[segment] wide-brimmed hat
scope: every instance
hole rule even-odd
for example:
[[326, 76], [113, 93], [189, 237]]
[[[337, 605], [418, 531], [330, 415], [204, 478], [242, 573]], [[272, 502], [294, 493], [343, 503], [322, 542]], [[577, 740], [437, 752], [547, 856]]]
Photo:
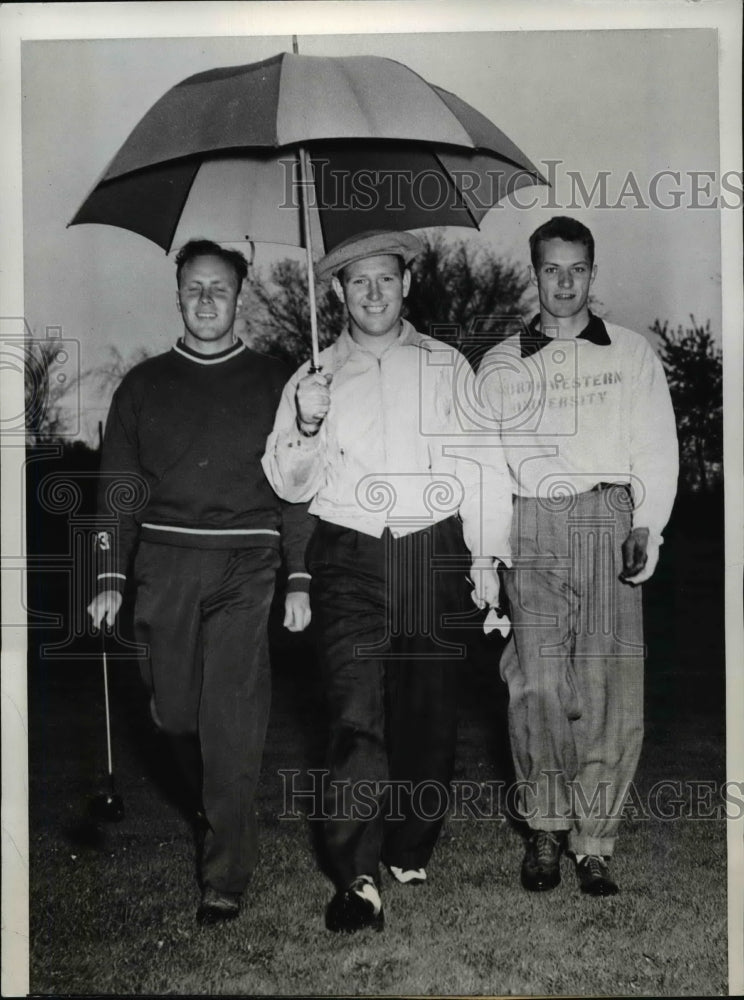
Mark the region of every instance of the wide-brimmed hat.
[[351, 237], [339, 244], [317, 262], [316, 269], [317, 277], [322, 280], [338, 274], [341, 269], [350, 264], [368, 257], [391, 254], [400, 256], [406, 266], [424, 249], [423, 242], [410, 233], [404, 231], [370, 230]]

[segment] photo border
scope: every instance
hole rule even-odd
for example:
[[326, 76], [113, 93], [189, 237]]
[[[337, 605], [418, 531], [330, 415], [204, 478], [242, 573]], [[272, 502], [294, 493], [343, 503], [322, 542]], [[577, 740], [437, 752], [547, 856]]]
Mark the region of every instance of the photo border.
[[[4, 221], [0, 233], [0, 300], [3, 316], [24, 316], [21, 118], [21, 43], [26, 40], [304, 34], [415, 33], [433, 32], [716, 28], [719, 33], [720, 171], [741, 170], [741, 7], [737, 0], [622, 0], [604, 3], [593, 0], [501, 0], [495, 3], [416, 0], [289, 0], [277, 3], [248, 1], [227, 3], [127, 3], [5, 4], [0, 7], [0, 95], [4, 133], [0, 164], [0, 195]], [[742, 378], [744, 368], [741, 212], [721, 211], [722, 311], [723, 318], [727, 680], [726, 685], [727, 781], [740, 780], [744, 774], [744, 627], [742, 623], [742, 569], [744, 565], [744, 484]], [[29, 991], [28, 864], [29, 859], [26, 658], [26, 633], [22, 624], [2, 625], [2, 995], [23, 995]], [[744, 992], [744, 819], [728, 820], [728, 913], [729, 991], [732, 996]], [[22, 478], [25, 453], [18, 440], [2, 439], [2, 552], [16, 552], [24, 527], [17, 485]], [[24, 578], [15, 562], [3, 566], [1, 623], [26, 621], [18, 582]], [[23, 411], [23, 371], [2, 371], [1, 419]]]

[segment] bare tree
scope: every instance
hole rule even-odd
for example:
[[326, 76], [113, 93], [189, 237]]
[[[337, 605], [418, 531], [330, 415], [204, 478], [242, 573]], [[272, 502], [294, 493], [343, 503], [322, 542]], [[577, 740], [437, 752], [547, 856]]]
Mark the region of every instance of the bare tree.
[[95, 369], [92, 373], [96, 376], [101, 390], [113, 392], [117, 387], [124, 375], [133, 367], [152, 356], [151, 352], [147, 348], [141, 347], [128, 356], [124, 356], [117, 346], [109, 346], [109, 361]]
[[63, 349], [62, 341], [58, 338], [43, 339], [28, 339], [24, 346], [24, 373], [25, 423], [28, 445], [32, 448], [44, 443], [57, 442], [64, 436], [69, 426], [69, 419], [64, 410], [64, 399], [82, 379], [84, 375], [62, 381], [53, 378], [53, 370]]
[[525, 300], [529, 285], [526, 268], [501, 258], [487, 245], [465, 240], [448, 241], [440, 231], [423, 235], [424, 250], [412, 263], [413, 281], [406, 307], [408, 318], [419, 331], [461, 344], [477, 335], [495, 334], [492, 343], [513, 330], [506, 321], [509, 317], [517, 319], [525, 313], [527, 304]]
[[[528, 279], [524, 269], [500, 258], [490, 249], [460, 240], [449, 243], [441, 233], [423, 235], [424, 250], [412, 264], [413, 282], [404, 313], [418, 330], [464, 347], [474, 338], [487, 339], [492, 344], [515, 328], [507, 322], [523, 315]], [[272, 267], [268, 281], [258, 276], [244, 296], [243, 317], [251, 344], [255, 349], [281, 358], [295, 368], [310, 356], [310, 319], [305, 266], [286, 258]], [[317, 314], [321, 349], [334, 341], [343, 327], [345, 320], [344, 308], [329, 285], [319, 285], [317, 297]]]
[[[268, 281], [258, 276], [244, 294], [242, 315], [250, 343], [255, 350], [284, 360], [293, 370], [311, 356], [311, 330], [306, 268], [295, 260], [283, 259], [272, 266]], [[320, 349], [326, 347], [336, 339], [344, 324], [344, 308], [329, 285], [317, 288], [317, 312]]]

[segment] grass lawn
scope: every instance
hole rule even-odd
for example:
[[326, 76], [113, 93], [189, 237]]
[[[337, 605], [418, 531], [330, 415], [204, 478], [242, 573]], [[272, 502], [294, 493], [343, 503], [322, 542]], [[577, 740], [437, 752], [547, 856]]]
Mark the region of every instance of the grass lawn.
[[[31, 780], [31, 991], [36, 994], [463, 995], [711, 996], [727, 994], [725, 821], [630, 817], [623, 825], [613, 869], [623, 891], [613, 899], [582, 898], [569, 860], [563, 859], [563, 882], [554, 892], [531, 896], [518, 886], [522, 839], [504, 819], [449, 818], [429, 870], [429, 883], [417, 888], [399, 886], [383, 875], [386, 931], [343, 938], [324, 931], [323, 911], [333, 889], [316, 864], [311, 825], [305, 818], [282, 819], [282, 769], [320, 766], [323, 742], [322, 714], [312, 658], [303, 640], [286, 638], [279, 649], [274, 674], [274, 700], [258, 802], [262, 834], [260, 861], [238, 921], [223, 927], [199, 929], [194, 919], [198, 899], [192, 833], [170, 785], [162, 747], [150, 731], [136, 668], [127, 660], [110, 663], [115, 774], [127, 811], [122, 823], [96, 827], [84, 820], [87, 800], [100, 786], [106, 764], [100, 665], [95, 662], [32, 662], [29, 669]], [[669, 608], [670, 578], [677, 572], [673, 556], [648, 591], [647, 735], [637, 783], [641, 798], [661, 779], [722, 781], [724, 777], [723, 673], [717, 620], [707, 636], [685, 633], [682, 624], [705, 595], [711, 615], [710, 590], [675, 588]], [[463, 668], [460, 729], [456, 778], [488, 783], [509, 774], [504, 731], [504, 693], [488, 656]], [[674, 792], [666, 789], [659, 801], [673, 809]]]
[[[541, 994], [710, 995], [726, 993], [725, 827], [722, 821], [640, 820], [625, 824], [614, 868], [623, 892], [612, 900], [581, 898], [570, 863], [564, 859], [564, 882], [555, 892], [535, 897], [520, 890], [517, 877], [522, 851], [519, 835], [503, 820], [450, 819], [430, 869], [430, 882], [415, 890], [385, 881], [386, 932], [340, 939], [325, 932], [321, 915], [332, 888], [317, 867], [308, 822], [277, 818], [282, 809], [280, 770], [315, 762], [303, 729], [317, 707], [307, 692], [311, 663], [287, 664], [276, 686], [275, 707], [258, 804], [263, 833], [261, 858], [243, 914], [234, 925], [202, 931], [193, 923], [197, 897], [190, 826], [158, 780], [162, 760], [144, 730], [126, 729], [139, 702], [133, 669], [121, 668], [112, 686], [116, 709], [115, 767], [127, 812], [123, 822], [96, 829], [81, 822], [87, 798], [96, 787], [93, 756], [81, 757], [81, 748], [102, 749], [101, 700], [95, 668], [75, 684], [75, 702], [65, 699], [69, 676], [48, 684], [47, 756], [32, 786], [32, 991], [37, 993], [312, 994]], [[500, 776], [498, 761], [489, 758], [483, 699], [464, 699], [457, 777], [487, 782]], [[688, 749], [683, 774], [719, 778], [721, 752], [699, 738]], [[682, 769], [670, 772], [671, 750], [650, 743], [639, 779], [641, 788]]]

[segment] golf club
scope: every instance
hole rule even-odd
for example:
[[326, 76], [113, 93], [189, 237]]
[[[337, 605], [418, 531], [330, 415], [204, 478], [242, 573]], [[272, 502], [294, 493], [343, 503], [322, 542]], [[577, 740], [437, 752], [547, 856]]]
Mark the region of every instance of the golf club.
[[124, 805], [121, 796], [116, 793], [114, 780], [112, 758], [107, 659], [104, 622], [100, 625], [103, 672], [105, 713], [107, 746], [108, 785], [108, 791], [97, 795], [91, 802], [90, 807], [92, 815], [97, 819], [109, 822], [118, 822], [124, 817]]

